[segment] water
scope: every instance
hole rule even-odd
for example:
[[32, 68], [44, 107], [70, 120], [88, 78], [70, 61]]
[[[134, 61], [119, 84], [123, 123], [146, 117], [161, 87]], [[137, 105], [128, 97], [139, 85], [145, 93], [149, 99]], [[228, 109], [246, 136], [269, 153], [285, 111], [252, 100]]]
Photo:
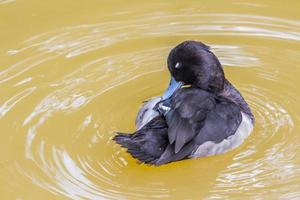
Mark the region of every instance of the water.
[[[300, 58], [300, 1], [244, 1], [240, 0], [222, 1], [121, 1], [74, 1], [0, 0], [0, 129], [0, 193], [1, 199], [31, 200], [38, 199], [204, 199], [300, 199], [300, 116], [299, 68]], [[173, 163], [159, 168], [140, 165], [111, 140], [115, 131], [134, 131], [134, 118], [142, 101], [162, 93], [166, 87], [169, 79], [166, 63], [166, 58], [171, 48], [186, 39], [200, 40], [210, 45], [224, 66], [227, 77], [243, 94], [253, 110], [256, 118], [256, 124], [253, 134], [238, 149], [222, 155]]]

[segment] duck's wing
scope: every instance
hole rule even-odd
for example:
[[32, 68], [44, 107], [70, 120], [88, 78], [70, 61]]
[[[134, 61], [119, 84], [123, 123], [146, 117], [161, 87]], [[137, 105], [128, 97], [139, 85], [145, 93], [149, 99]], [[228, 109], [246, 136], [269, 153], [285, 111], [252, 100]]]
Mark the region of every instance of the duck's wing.
[[177, 92], [171, 100], [171, 109], [166, 116], [166, 122], [168, 126], [168, 132], [169, 144], [160, 158], [157, 163], [159, 165], [173, 161], [183, 159], [188, 156], [194, 151], [196, 147], [207, 141], [211, 141], [217, 143], [225, 139], [229, 136], [235, 133], [236, 130], [241, 122], [242, 118], [239, 108], [232, 103], [223, 99], [219, 99], [214, 95], [203, 90], [192, 88], [185, 88]]
[[169, 140], [170, 144], [174, 144], [174, 150], [177, 154], [183, 146], [194, 138], [199, 131], [203, 124], [209, 112], [215, 108], [216, 102], [214, 96], [207, 92], [199, 89], [193, 89], [189, 88], [187, 89], [183, 89], [174, 96], [171, 101], [171, 109], [166, 116], [166, 121], [168, 125], [168, 132]]
[[215, 108], [209, 112], [205, 120], [205, 122], [201, 128], [195, 139], [195, 142], [199, 145], [200, 145], [208, 141], [211, 141], [217, 144], [235, 133], [242, 121], [242, 116], [241, 111], [238, 106], [231, 102], [225, 100], [217, 103]]

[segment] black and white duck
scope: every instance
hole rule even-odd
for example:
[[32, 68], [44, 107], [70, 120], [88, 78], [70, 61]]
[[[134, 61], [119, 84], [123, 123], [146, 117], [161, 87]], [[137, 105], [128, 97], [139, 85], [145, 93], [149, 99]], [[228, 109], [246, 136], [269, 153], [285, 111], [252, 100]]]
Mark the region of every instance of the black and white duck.
[[122, 133], [118, 133], [113, 139], [123, 147], [135, 158], [144, 163], [154, 165], [160, 165], [180, 160], [194, 158], [202, 157], [224, 153], [241, 145], [252, 131], [254, 124], [254, 117], [247, 103], [239, 92], [225, 77], [223, 69], [217, 57], [211, 52], [209, 47], [201, 42], [193, 41], [186, 41], [173, 48], [168, 57], [167, 63], [171, 76], [171, 80], [169, 86], [163, 96], [154, 98], [143, 105], [138, 114], [136, 120], [137, 131], [132, 134]]

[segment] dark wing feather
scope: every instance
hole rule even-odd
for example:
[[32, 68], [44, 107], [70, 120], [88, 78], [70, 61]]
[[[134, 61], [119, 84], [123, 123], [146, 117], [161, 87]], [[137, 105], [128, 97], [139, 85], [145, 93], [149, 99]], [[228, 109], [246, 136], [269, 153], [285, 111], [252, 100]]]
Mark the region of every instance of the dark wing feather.
[[167, 163], [176, 161], [181, 160], [188, 157], [195, 149], [196, 145], [194, 141], [193, 140], [188, 143], [182, 148], [181, 148], [179, 152], [177, 153], [174, 152], [174, 146], [173, 144], [169, 144], [160, 158], [156, 161], [155, 165], [160, 165], [165, 164]]
[[207, 141], [212, 141], [216, 143], [218, 143], [225, 139], [234, 134], [240, 124], [242, 120], [242, 116], [239, 107], [232, 103], [226, 100], [222, 99], [221, 101], [217, 103], [216, 107], [208, 114], [205, 120], [205, 122], [199, 133], [195, 139], [196, 143], [200, 145]]
[[[183, 145], [192, 139], [195, 134], [195, 132], [193, 131], [191, 126], [187, 118], [181, 118], [181, 117], [177, 110], [171, 110], [166, 117], [166, 120], [169, 127], [168, 132], [168, 136], [170, 144], [176, 143], [175, 144], [175, 153], [179, 152]], [[187, 134], [181, 134], [183, 133], [189, 133]]]
[[175, 96], [171, 100], [171, 110], [166, 116], [166, 121], [168, 125], [168, 135], [170, 144], [175, 144], [174, 149], [175, 153], [178, 153], [184, 145], [191, 141], [199, 131], [202, 126], [208, 112], [213, 108], [215, 104], [215, 100], [212, 95], [205, 91], [199, 89], [193, 88], [185, 88], [177, 92]]

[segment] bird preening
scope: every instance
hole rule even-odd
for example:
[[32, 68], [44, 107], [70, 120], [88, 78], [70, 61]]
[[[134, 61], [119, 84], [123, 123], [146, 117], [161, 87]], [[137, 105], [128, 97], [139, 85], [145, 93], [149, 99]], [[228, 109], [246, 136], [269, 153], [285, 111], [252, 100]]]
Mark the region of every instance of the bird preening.
[[152, 99], [143, 104], [137, 116], [136, 121], [137, 131], [131, 134], [123, 133], [118, 133], [113, 139], [124, 148], [135, 158], [144, 163], [158, 166], [164, 164], [180, 160], [219, 154], [224, 153], [239, 146], [252, 131], [254, 123], [254, 117], [247, 103], [239, 92], [225, 77], [222, 65], [207, 45], [196, 41], [185, 41], [173, 48], [168, 56], [167, 63], [171, 76], [170, 84], [163, 95]]

